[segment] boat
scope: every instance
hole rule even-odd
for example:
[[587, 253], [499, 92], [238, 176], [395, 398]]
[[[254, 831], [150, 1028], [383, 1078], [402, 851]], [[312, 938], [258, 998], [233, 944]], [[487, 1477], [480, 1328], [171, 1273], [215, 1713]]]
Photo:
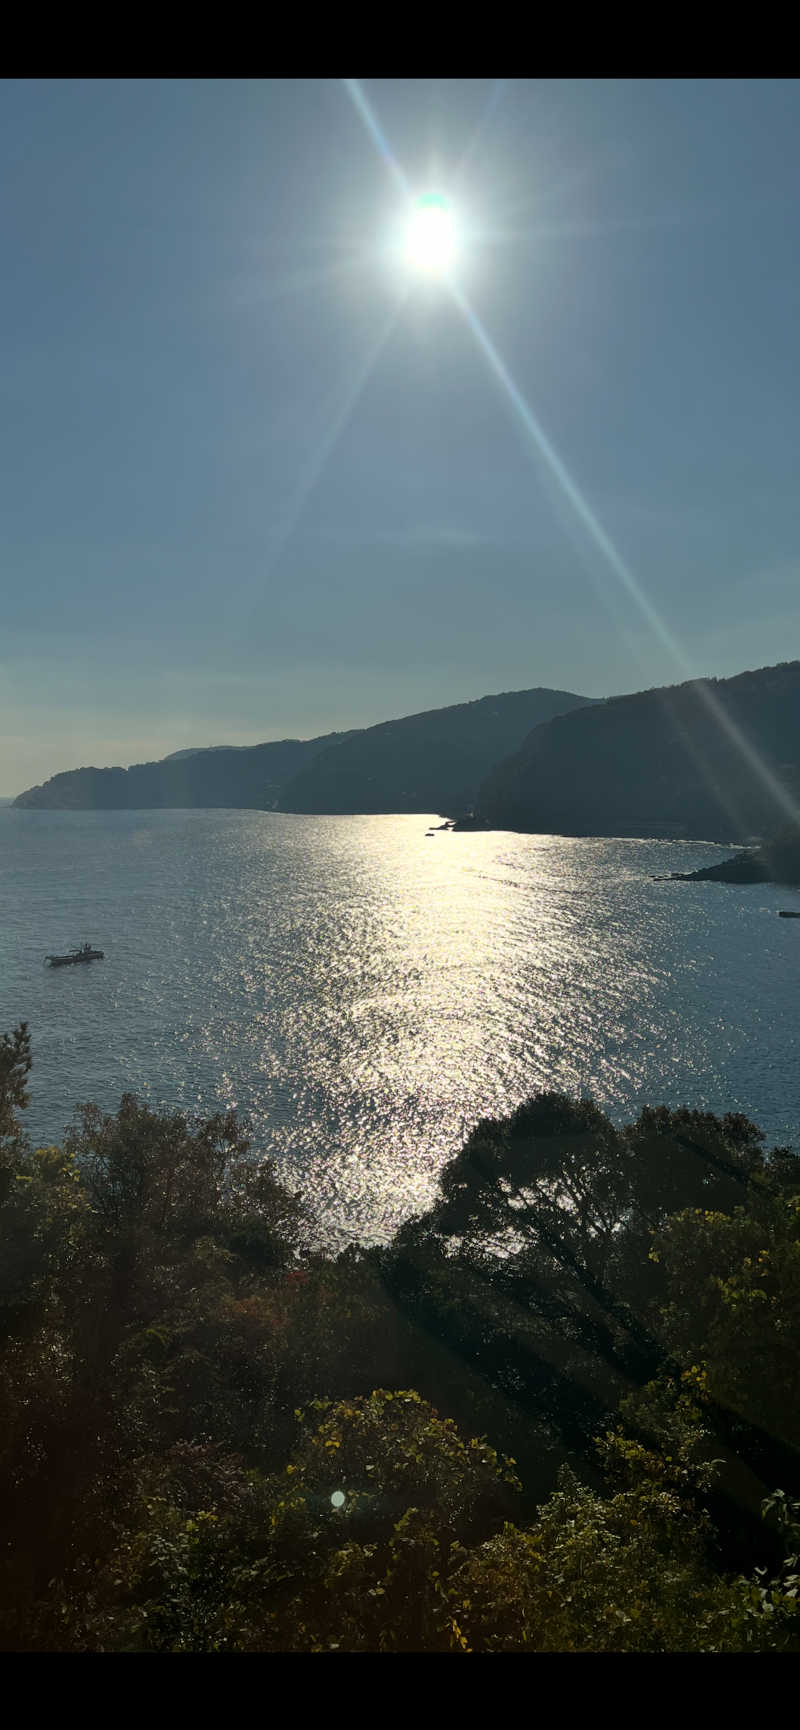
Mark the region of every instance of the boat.
[[104, 958], [104, 951], [94, 948], [90, 944], [86, 943], [62, 955], [50, 954], [45, 957], [45, 964], [53, 967], [78, 964]]
[[779, 910], [778, 916], [782, 918], [800, 918], [800, 910]]

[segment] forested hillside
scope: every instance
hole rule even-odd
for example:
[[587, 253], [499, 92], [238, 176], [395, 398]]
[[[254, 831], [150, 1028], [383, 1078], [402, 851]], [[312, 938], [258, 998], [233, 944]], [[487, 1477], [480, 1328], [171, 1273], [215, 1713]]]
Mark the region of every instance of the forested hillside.
[[745, 840], [784, 828], [794, 800], [800, 807], [800, 662], [795, 661], [721, 680], [703, 680], [609, 699], [571, 712], [536, 727], [519, 750], [487, 776], [479, 795], [480, 809], [492, 827], [576, 835], [688, 836], [716, 840]]

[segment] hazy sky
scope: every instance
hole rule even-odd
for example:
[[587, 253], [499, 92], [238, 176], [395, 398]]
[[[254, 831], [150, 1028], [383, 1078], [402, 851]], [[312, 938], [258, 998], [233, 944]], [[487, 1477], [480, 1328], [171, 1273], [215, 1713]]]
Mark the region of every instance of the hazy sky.
[[[800, 84], [796, 81], [414, 81], [361, 83], [385, 141], [383, 155], [343, 82], [8, 82], [0, 86], [3, 268], [0, 295], [2, 609], [0, 613], [0, 793], [12, 793], [65, 767], [144, 760], [190, 744], [241, 743], [360, 724], [497, 691], [544, 684], [599, 695], [677, 680], [691, 671], [721, 674], [800, 656]], [[456, 289], [411, 277], [391, 250], [404, 206], [386, 147], [414, 191], [444, 190], [461, 227]], [[482, 334], [506, 369], [498, 377]]]

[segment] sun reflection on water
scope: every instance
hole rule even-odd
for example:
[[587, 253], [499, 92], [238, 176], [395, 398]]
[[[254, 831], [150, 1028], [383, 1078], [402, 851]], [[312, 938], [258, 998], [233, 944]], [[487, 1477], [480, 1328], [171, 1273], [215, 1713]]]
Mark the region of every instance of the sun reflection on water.
[[[199, 1112], [234, 1106], [251, 1119], [254, 1140], [305, 1193], [329, 1242], [381, 1239], [431, 1201], [441, 1166], [480, 1116], [509, 1110], [538, 1087], [590, 1093], [619, 1119], [651, 1102], [746, 1110], [783, 1140], [795, 1133], [795, 973], [775, 907], [780, 891], [652, 883], [651, 873], [699, 862], [703, 846], [474, 833], [426, 838], [427, 817], [303, 818], [248, 812], [14, 813], [0, 942], [3, 1026], [26, 1015], [35, 1036], [31, 1132], [42, 1141], [58, 1139], [75, 1099], [93, 1098], [113, 1110], [123, 1089]], [[41, 964], [41, 930], [83, 930], [88, 916], [108, 961], [84, 980], [46, 979]]]

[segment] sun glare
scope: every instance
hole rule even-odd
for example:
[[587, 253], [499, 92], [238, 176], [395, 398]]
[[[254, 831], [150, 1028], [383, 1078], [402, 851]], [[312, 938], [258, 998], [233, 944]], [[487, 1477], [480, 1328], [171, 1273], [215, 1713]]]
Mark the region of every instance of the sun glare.
[[406, 228], [404, 251], [407, 262], [415, 270], [430, 276], [445, 276], [451, 271], [458, 255], [458, 236], [453, 214], [446, 199], [439, 194], [430, 193], [419, 197], [413, 205]]

